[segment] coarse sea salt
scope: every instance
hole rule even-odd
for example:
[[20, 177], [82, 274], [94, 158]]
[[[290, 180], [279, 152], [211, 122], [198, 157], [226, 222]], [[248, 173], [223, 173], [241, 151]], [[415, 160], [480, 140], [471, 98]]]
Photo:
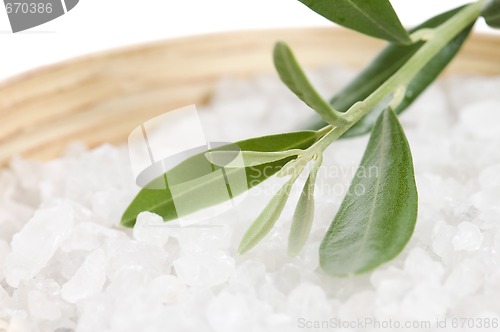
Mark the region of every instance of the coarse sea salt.
[[[174, 221], [166, 226], [158, 215], [147, 212], [141, 213], [133, 230], [118, 227], [120, 215], [138, 190], [129, 167], [126, 147], [106, 145], [90, 150], [76, 143], [69, 146], [66, 154], [58, 159], [43, 163], [14, 157], [9, 168], [0, 171], [0, 331], [68, 332], [181, 331], [268, 331], [335, 330], [331, 324], [369, 319], [381, 322], [431, 322], [429, 331], [444, 331], [434, 323], [442, 318], [500, 319], [500, 263], [500, 153], [499, 106], [500, 77], [452, 77], [437, 82], [400, 117], [412, 148], [419, 195], [419, 215], [414, 235], [404, 251], [392, 261], [365, 275], [344, 279], [327, 277], [319, 268], [318, 249], [322, 238], [340, 203], [363, 152], [367, 137], [339, 141], [327, 150], [316, 193], [316, 215], [309, 239], [299, 257], [291, 258], [286, 255], [288, 233], [299, 190], [293, 189], [290, 201], [273, 231], [254, 249], [242, 256], [237, 255], [238, 243], [246, 229], [282, 181], [273, 178], [250, 192], [240, 205], [194, 227], [186, 227]], [[210, 103], [199, 110], [206, 136], [210, 141], [230, 141], [302, 128], [312, 113], [274, 77], [263, 76], [245, 81], [229, 78], [220, 82]], [[313, 81], [324, 96], [337, 91], [353, 76], [353, 72], [335, 65], [311, 74]], [[342, 330], [355, 331], [359, 328], [350, 324]], [[366, 330], [377, 330], [376, 326], [366, 326]]]

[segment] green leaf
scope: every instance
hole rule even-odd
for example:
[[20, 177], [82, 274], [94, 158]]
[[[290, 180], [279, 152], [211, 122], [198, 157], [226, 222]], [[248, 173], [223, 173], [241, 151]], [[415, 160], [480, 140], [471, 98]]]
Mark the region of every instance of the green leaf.
[[314, 11], [333, 22], [364, 34], [378, 38], [401, 44], [410, 44], [411, 42], [409, 34], [402, 25], [390, 2], [391, 1], [384, 0], [298, 0]]
[[329, 103], [321, 97], [311, 84], [304, 73], [287, 44], [283, 42], [277, 42], [274, 48], [273, 57], [275, 67], [281, 79], [287, 86], [294, 93], [305, 103], [319, 114], [326, 123], [335, 124], [343, 120], [338, 117], [340, 116], [337, 111], [333, 109]]
[[242, 254], [250, 250], [262, 240], [270, 231], [274, 226], [285, 206], [288, 199], [291, 188], [296, 180], [297, 176], [294, 176], [289, 180], [285, 184], [275, 195], [245, 233], [241, 241], [237, 253]]
[[401, 252], [413, 233], [417, 215], [417, 192], [410, 149], [402, 128], [394, 112], [388, 109], [381, 114], [375, 125], [366, 150], [349, 190], [338, 211], [320, 246], [320, 265], [328, 274], [336, 276], [346, 276], [369, 271], [393, 258]]
[[[390, 44], [382, 50], [380, 54], [348, 85], [329, 102], [340, 112], [345, 112], [354, 104], [359, 101], [364, 100], [406, 63], [425, 42], [420, 42], [412, 45], [405, 46]], [[411, 105], [436, 78], [455, 56], [471, 31], [472, 26], [463, 31], [435, 56], [428, 64], [411, 82], [407, 89], [404, 99], [394, 111], [398, 114], [402, 112]], [[371, 112], [344, 134], [342, 138], [353, 137], [369, 133], [383, 108], [377, 112]], [[450, 18], [464, 7], [460, 7], [439, 15], [410, 30], [413, 32], [425, 28], [435, 28]], [[325, 127], [325, 123], [318, 121], [307, 127], [314, 129]]]
[[483, 10], [482, 15], [489, 26], [495, 28], [500, 28], [500, 0], [492, 0], [487, 3], [487, 4]]
[[214, 165], [229, 168], [236, 168], [256, 166], [273, 162], [293, 156], [297, 156], [303, 152], [303, 150], [293, 149], [293, 150], [270, 152], [248, 151], [225, 151], [215, 150], [205, 153], [206, 158]]
[[[240, 172], [240, 169], [227, 169], [224, 174], [217, 172], [220, 168], [210, 163], [206, 158], [204, 153], [200, 153], [185, 160], [167, 172], [165, 176], [160, 177], [153, 182], [167, 183], [166, 189], [149, 189], [151, 186], [142, 189], [130, 204], [122, 216], [121, 225], [128, 227], [133, 227], [139, 213], [146, 211], [156, 213], [163, 217], [166, 222], [178, 218], [170, 187], [172, 183], [165, 179], [175, 179], [177, 183], [193, 181], [195, 179], [202, 179], [195, 184], [186, 188], [180, 195], [205, 195], [206, 199], [191, 206], [193, 212], [227, 201], [227, 196], [211, 192], [214, 183], [223, 180], [235, 172]], [[322, 135], [313, 131], [296, 132], [255, 138], [234, 143], [242, 150], [263, 151], [261, 152], [283, 151], [294, 149], [305, 149], [312, 145]], [[289, 157], [277, 161], [252, 167], [245, 167], [247, 185], [230, 193], [234, 197], [259, 184], [276, 173], [288, 162], [294, 158]]]
[[322, 162], [322, 156], [319, 156], [312, 169], [305, 184], [297, 205], [294, 215], [288, 241], [288, 255], [293, 257], [299, 254], [306, 242], [309, 235], [314, 217], [314, 192], [316, 177]]

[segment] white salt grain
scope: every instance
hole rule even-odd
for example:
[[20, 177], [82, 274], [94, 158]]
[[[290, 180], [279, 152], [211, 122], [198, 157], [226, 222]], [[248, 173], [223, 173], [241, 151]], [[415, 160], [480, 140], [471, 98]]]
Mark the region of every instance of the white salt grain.
[[218, 250], [210, 252], [190, 253], [182, 256], [173, 262], [173, 265], [176, 273], [181, 281], [190, 286], [209, 287], [221, 284], [227, 281], [234, 270], [235, 263], [233, 258], [223, 251]]
[[247, 331], [256, 330], [256, 322], [253, 316], [253, 310], [247, 302], [244, 296], [232, 294], [224, 290], [211, 302], [207, 309], [207, 315], [209, 323], [213, 330], [219, 332]]
[[181, 282], [178, 278], [172, 275], [163, 275], [154, 279], [149, 283], [148, 287], [152, 293], [157, 295], [161, 300], [163, 304], [171, 305], [178, 304], [186, 293], [188, 289], [185, 284]]
[[415, 285], [407, 294], [401, 303], [400, 314], [408, 320], [416, 320], [423, 321], [427, 320], [431, 321], [437, 317], [443, 317], [453, 302], [452, 301], [448, 293], [442, 288], [440, 284], [432, 282], [423, 282]]
[[4, 262], [10, 250], [10, 248], [9, 244], [5, 241], [1, 239], [0, 240], [0, 282], [2, 282], [4, 278], [4, 276], [3, 269], [1, 268], [4, 264]]
[[326, 295], [323, 289], [316, 285], [308, 283], [299, 283], [290, 293], [288, 300], [288, 310], [292, 317], [306, 317], [312, 320], [319, 320], [328, 319], [328, 316], [331, 311]]
[[92, 251], [100, 247], [106, 239], [117, 239], [125, 235], [117, 230], [108, 228], [95, 223], [88, 222], [84, 222], [75, 226], [71, 231], [66, 240], [62, 242], [61, 249], [66, 252], [70, 253], [74, 251]]
[[124, 238], [118, 239], [107, 239], [105, 249], [107, 255], [106, 274], [110, 280], [115, 280], [119, 275], [128, 271], [138, 271], [150, 278], [154, 278], [163, 274], [169, 274], [171, 268], [167, 253], [156, 245], [152, 244], [134, 241]]
[[427, 252], [422, 249], [423, 248], [416, 247], [409, 253], [406, 259], [405, 263], [405, 267], [404, 271], [413, 279], [418, 282], [422, 282], [426, 281], [439, 283], [444, 275], [444, 269], [442, 264], [432, 259]]
[[167, 229], [162, 217], [150, 212], [144, 212], [138, 215], [133, 231], [134, 238], [139, 241], [152, 244], [155, 244], [161, 247], [167, 243], [169, 238]]
[[498, 128], [497, 124], [500, 123], [500, 114], [497, 109], [500, 109], [500, 101], [485, 100], [483, 101], [474, 103], [462, 110], [460, 117], [461, 124], [466, 132], [468, 134], [483, 138], [488, 138], [497, 134]]
[[435, 224], [433, 231], [432, 240], [432, 248], [434, 252], [444, 260], [448, 259], [454, 251], [452, 240], [456, 232], [456, 227], [448, 225], [445, 221], [440, 221]]
[[356, 320], [359, 317], [372, 317], [375, 306], [376, 293], [372, 291], [363, 291], [358, 293], [354, 294], [344, 303], [340, 307], [338, 313], [340, 319], [348, 321]]
[[102, 249], [97, 249], [88, 256], [82, 265], [71, 279], [66, 283], [64, 285], [61, 292], [62, 298], [71, 303], [77, 303], [78, 301], [98, 295], [101, 291], [106, 279], [105, 268], [106, 258], [105, 253]]
[[33, 277], [45, 266], [67, 235], [73, 223], [73, 210], [69, 205], [64, 204], [59, 206], [39, 209], [31, 220], [25, 225], [21, 231], [14, 236], [11, 244], [12, 250], [5, 260], [4, 273], [8, 284], [13, 287], [17, 287], [20, 281], [29, 279]]
[[467, 251], [474, 251], [478, 250], [481, 246], [483, 239], [483, 235], [481, 231], [478, 226], [472, 223], [468, 222], [461, 222], [458, 227], [458, 231], [452, 241], [455, 250], [460, 251], [462, 250]]
[[0, 191], [0, 198], [4, 199], [9, 198], [13, 195], [17, 186], [17, 180], [15, 176], [11, 171], [0, 169], [0, 188], [2, 188], [2, 191]]
[[9, 295], [1, 284], [0, 285], [0, 317], [4, 317], [7, 316], [6, 312], [6, 308], [9, 308], [11, 304], [11, 299]]
[[478, 179], [481, 189], [487, 189], [495, 187], [500, 187], [500, 164], [497, 164], [490, 166], [482, 170], [481, 171], [479, 175], [479, 179]]
[[265, 266], [261, 262], [249, 260], [250, 261], [245, 261], [238, 266], [236, 270], [231, 277], [230, 282], [234, 285], [240, 286], [240, 285], [244, 288], [253, 288], [264, 278], [266, 274], [266, 270]]
[[445, 286], [456, 300], [460, 299], [466, 296], [474, 294], [481, 286], [484, 280], [484, 276], [483, 267], [481, 263], [469, 258], [466, 258], [455, 267], [445, 282]]
[[28, 306], [30, 314], [36, 319], [52, 321], [61, 318], [62, 315], [60, 307], [49, 298], [46, 294], [42, 292], [37, 290], [29, 291], [28, 298]]

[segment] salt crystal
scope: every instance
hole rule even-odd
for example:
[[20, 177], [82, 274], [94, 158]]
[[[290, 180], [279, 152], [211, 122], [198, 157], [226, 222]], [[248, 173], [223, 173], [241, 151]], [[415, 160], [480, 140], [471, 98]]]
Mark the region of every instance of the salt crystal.
[[[486, 100], [482, 101], [476, 102], [465, 107], [460, 114], [461, 125], [463, 126], [466, 132], [474, 136], [487, 138], [496, 135], [498, 131], [497, 123], [500, 123], [500, 113], [496, 110], [500, 109], [500, 101]], [[488, 119], [488, 121], [484, 121], [484, 119]]]
[[466, 296], [474, 294], [481, 286], [484, 280], [484, 268], [481, 263], [473, 259], [466, 258], [455, 267], [449, 277], [446, 279], [445, 286], [456, 299], [456, 301]]
[[21, 230], [21, 229], [26, 223], [33, 215], [34, 210], [29, 205], [21, 204], [11, 199], [0, 199], [0, 211], [3, 211], [0, 215], [0, 226], [2, 230], [2, 236], [4, 240], [10, 242], [13, 235]]
[[42, 320], [55, 320], [60, 319], [62, 315], [61, 308], [54, 302], [44, 293], [38, 290], [31, 290], [28, 295], [28, 306], [30, 313], [34, 318]]
[[5, 260], [7, 256], [10, 251], [10, 247], [8, 243], [5, 241], [1, 239], [0, 240], [0, 283], [4, 278], [3, 267]]
[[493, 186], [495, 187], [490, 187], [482, 190], [475, 193], [471, 196], [470, 200], [474, 205], [475, 207], [489, 213], [491, 209], [492, 210], [497, 213], [499, 209], [496, 204], [500, 198], [500, 187]]
[[257, 292], [259, 299], [268, 304], [274, 308], [287, 308], [289, 305], [289, 300], [288, 298], [289, 294], [284, 294], [278, 290], [276, 286], [272, 280], [268, 280], [267, 277], [259, 288], [258, 286]]
[[455, 251], [452, 244], [452, 240], [456, 232], [456, 227], [447, 224], [443, 221], [438, 221], [433, 229], [432, 242], [432, 248], [435, 253], [444, 259], [446, 259]]
[[[102, 294], [100, 295], [82, 302], [78, 306], [78, 327], [75, 331], [82, 332], [91, 332], [102, 331], [111, 332], [109, 328], [109, 322], [110, 316], [113, 312], [117, 298], [108, 296]], [[129, 311], [127, 311], [122, 314], [126, 315]]]
[[400, 314], [400, 303], [408, 293], [414, 286], [412, 282], [407, 279], [390, 279], [382, 282], [377, 289], [377, 294], [376, 305], [373, 309], [374, 313], [377, 317], [391, 318]]
[[[498, 300], [498, 293], [495, 293], [496, 296], [488, 295], [482, 292], [478, 292], [473, 295], [469, 296], [455, 303], [451, 312], [450, 316], [453, 315], [453, 317], [464, 317], [471, 318], [480, 317], [484, 315], [493, 318], [497, 318], [497, 321], [500, 321], [499, 312], [500, 314], [500, 304]], [[490, 331], [496, 331], [490, 328]], [[479, 330], [477, 327], [475, 331]]]
[[69, 206], [65, 204], [57, 207], [50, 207], [39, 209], [31, 220], [25, 225], [21, 231], [14, 236], [11, 244], [12, 248], [12, 252], [7, 257], [5, 263], [4, 272], [7, 283], [13, 287], [17, 287], [20, 281], [29, 279], [33, 277], [46, 265], [69, 232], [73, 224], [73, 209]]
[[297, 257], [300, 262], [300, 264], [310, 271], [314, 271], [318, 269], [319, 265], [319, 255], [317, 255], [318, 249], [319, 251], [320, 241], [324, 234], [321, 234], [320, 240], [314, 239], [314, 235], [318, 231], [312, 233], [308, 243], [306, 243], [302, 250]]
[[26, 160], [16, 156], [17, 157], [13, 157], [10, 163], [10, 167], [16, 176], [22, 186], [26, 189], [30, 189], [37, 188], [40, 181], [42, 177], [43, 168], [39, 162], [31, 161]]
[[401, 115], [401, 122], [405, 129], [416, 127], [420, 135], [424, 137], [424, 139], [428, 136], [435, 137], [433, 136], [442, 134], [442, 131], [448, 129], [452, 119], [453, 114], [449, 108], [449, 101], [443, 93], [443, 89], [439, 82], [432, 85], [411, 105], [411, 109]]
[[110, 189], [112, 190], [98, 191], [92, 194], [90, 198], [90, 202], [92, 210], [95, 214], [96, 220], [105, 226], [110, 227], [115, 226], [116, 221], [120, 219], [123, 212], [134, 196], [131, 195], [118, 190]]
[[235, 272], [231, 277], [231, 283], [248, 287], [252, 288], [261, 280], [265, 277], [266, 270], [265, 265], [258, 261], [248, 260], [240, 264], [237, 268]]
[[456, 110], [460, 110], [461, 107], [469, 105], [481, 100], [496, 100], [500, 101], [500, 99], [497, 92], [500, 90], [500, 78], [497, 76], [485, 77], [475, 76], [464, 76], [462, 77], [452, 76], [443, 81], [447, 87], [447, 92], [449, 95], [449, 100], [455, 107]]
[[301, 269], [294, 264], [287, 263], [280, 270], [275, 272], [272, 276], [275, 283], [278, 289], [285, 294], [290, 293], [292, 289], [296, 287], [297, 284], [300, 284], [301, 280]]
[[153, 278], [139, 270], [130, 269], [128, 270], [124, 270], [114, 278], [106, 288], [106, 294], [113, 298], [118, 298], [129, 290], [131, 289], [146, 288]]
[[168, 237], [169, 232], [162, 217], [156, 214], [148, 212], [143, 212], [138, 215], [136, 223], [134, 227], [133, 234], [135, 239], [142, 242], [153, 244], [157, 245], [161, 247], [167, 243], [169, 236]]
[[458, 232], [454, 237], [452, 241], [455, 250], [460, 251], [462, 250], [467, 251], [474, 251], [478, 250], [481, 246], [484, 237], [481, 231], [478, 226], [472, 223], [468, 222], [463, 222], [458, 225]]
[[[54, 323], [61, 319], [65, 310], [63, 301], [60, 298], [60, 286], [54, 279], [35, 278], [28, 281], [22, 281], [17, 289], [14, 290], [12, 298], [12, 304], [10, 309], [10, 313], [21, 313], [21, 311], [12, 309], [26, 308], [27, 312], [23, 312], [19, 317], [26, 315], [23, 319], [28, 322], [42, 321]], [[42, 325], [38, 324], [41, 330], [45, 330], [46, 326], [42, 328]]]
[[164, 332], [166, 327], [170, 328], [168, 318], [166, 315], [166, 308], [160, 301], [156, 295], [150, 294], [148, 290], [140, 288], [130, 290], [118, 297], [111, 314], [108, 318], [109, 324], [111, 331], [130, 332], [144, 331], [159, 332]]
[[117, 230], [108, 228], [92, 222], [83, 222], [76, 225], [71, 231], [66, 240], [62, 242], [61, 249], [66, 252], [79, 251], [77, 250], [86, 251], [93, 251], [105, 243], [106, 239], [111, 239], [124, 238], [125, 236], [123, 233]]
[[35, 323], [28, 321], [25, 316], [24, 312], [17, 312], [10, 320], [8, 329], [5, 331], [10, 332], [42, 332]]
[[318, 319], [329, 319], [332, 315], [330, 305], [327, 300], [326, 294], [322, 288], [316, 285], [308, 283], [302, 283], [292, 290], [288, 298], [288, 311], [292, 317], [306, 317], [311, 320]]
[[345, 303], [340, 306], [338, 313], [338, 317], [343, 320], [355, 320], [361, 317], [373, 317], [373, 311], [375, 304], [375, 300], [376, 296], [375, 292], [371, 291], [363, 291], [352, 295]]
[[439, 282], [442, 278], [444, 274], [444, 269], [442, 264], [432, 259], [427, 252], [421, 248], [417, 247], [412, 249], [405, 261], [405, 272], [409, 275], [416, 281], [420, 282], [424, 281]]
[[151, 281], [148, 287], [151, 292], [160, 298], [163, 304], [171, 305], [178, 304], [187, 291], [186, 285], [180, 281], [177, 277], [170, 275], [164, 275], [158, 277]]
[[196, 252], [203, 251], [225, 250], [230, 247], [232, 238], [232, 229], [230, 226], [222, 224], [197, 224], [190, 227], [181, 227], [178, 233], [178, 238], [179, 244], [185, 252], [190, 251]]
[[103, 193], [108, 193], [107, 201], [108, 203], [108, 209], [98, 211], [106, 214], [117, 211], [118, 205], [112, 201], [112, 196], [120, 202], [123, 196], [129, 196], [131, 193], [123, 193], [122, 189], [130, 190], [130, 185], [132, 182], [131, 171], [128, 165], [128, 159], [121, 149], [114, 148], [107, 144], [104, 144], [78, 159], [72, 166], [69, 171], [66, 180], [66, 196], [74, 200], [86, 204], [91, 203], [93, 197], [98, 194]]
[[496, 254], [496, 255], [500, 257], [500, 232], [497, 232], [494, 239], [493, 246], [494, 251]]
[[38, 190], [41, 202], [45, 202], [49, 201], [55, 197], [65, 197], [65, 182], [67, 178], [67, 173], [69, 168], [68, 161], [63, 159], [57, 160], [52, 160], [44, 164], [42, 173], [38, 185]]
[[372, 274], [370, 280], [376, 289], [378, 298], [380, 303], [386, 306], [395, 303], [399, 304], [399, 302], [413, 286], [413, 281], [408, 278], [408, 274], [395, 267], [391, 266], [384, 269], [375, 270]]
[[223, 251], [218, 250], [210, 252], [190, 253], [182, 256], [174, 261], [173, 264], [176, 273], [180, 280], [186, 284], [191, 286], [208, 287], [218, 285], [228, 280], [234, 270], [235, 264], [234, 260], [228, 254]]
[[482, 170], [481, 171], [479, 175], [479, 183], [481, 187], [481, 189], [488, 189], [494, 187], [500, 187], [500, 164], [497, 164], [490, 166]]
[[17, 184], [17, 180], [13, 173], [10, 171], [2, 169], [0, 169], [0, 188], [3, 188], [0, 192], [0, 199], [4, 199], [12, 197], [12, 196], [15, 191]]
[[232, 294], [226, 291], [222, 291], [210, 304], [207, 309], [207, 318], [211, 327], [215, 331], [220, 332], [249, 331], [256, 330], [257, 324], [253, 316], [254, 312], [244, 296], [236, 294]]
[[406, 276], [405, 275], [404, 271], [399, 268], [392, 266], [387, 266], [387, 267], [374, 270], [371, 274], [370, 279], [371, 284], [376, 288], [380, 287], [380, 286], [384, 281], [389, 280], [398, 279], [402, 279]]
[[77, 323], [70, 319], [61, 319], [56, 321], [55, 321], [44, 324], [44, 328], [51, 331], [58, 332], [75, 332], [75, 331], [77, 327]]
[[134, 270], [139, 271], [149, 278], [153, 278], [166, 273], [170, 273], [170, 262], [168, 258], [168, 254], [162, 249], [156, 245], [131, 240], [122, 238], [116, 239], [108, 239], [105, 246], [106, 252], [108, 258], [106, 266], [106, 274], [110, 280], [116, 279], [120, 274], [130, 270]]
[[438, 284], [433, 282], [423, 282], [414, 286], [405, 297], [401, 304], [400, 308], [406, 319], [417, 320], [432, 320], [438, 317], [443, 317], [453, 302], [450, 298], [449, 294]]
[[76, 303], [82, 300], [96, 295], [100, 293], [106, 280], [105, 269], [106, 257], [104, 251], [100, 249], [97, 249], [89, 255], [85, 261], [72, 278], [66, 283], [64, 285], [61, 292], [62, 298], [71, 303]]
[[0, 317], [3, 317], [7, 314], [2, 311], [4, 311], [11, 306], [11, 299], [9, 295], [1, 284], [0, 285]]
[[74, 157], [76, 158], [89, 151], [88, 150], [87, 146], [84, 142], [78, 141], [70, 141], [67, 145], [64, 150], [64, 156], [67, 157]]

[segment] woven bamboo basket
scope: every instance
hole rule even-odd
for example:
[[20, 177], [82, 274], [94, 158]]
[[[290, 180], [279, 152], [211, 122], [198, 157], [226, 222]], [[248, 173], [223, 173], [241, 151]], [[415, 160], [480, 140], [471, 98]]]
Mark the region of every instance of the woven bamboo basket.
[[[91, 147], [105, 142], [112, 143], [124, 143], [133, 128], [154, 116], [185, 105], [206, 103], [216, 82], [225, 76], [244, 77], [273, 71], [271, 52], [274, 44], [277, 40], [287, 41], [296, 53], [299, 60], [304, 66], [310, 69], [333, 62], [360, 69], [385, 43], [344, 29], [326, 28], [309, 28], [237, 32], [207, 35], [171, 40], [93, 55], [42, 68], [14, 78], [0, 84], [0, 166], [7, 164], [12, 156], [17, 155], [44, 160], [56, 157], [70, 140], [81, 140]], [[500, 75], [500, 40], [499, 36], [475, 34], [470, 38], [459, 55], [446, 72], [480, 75]]]

